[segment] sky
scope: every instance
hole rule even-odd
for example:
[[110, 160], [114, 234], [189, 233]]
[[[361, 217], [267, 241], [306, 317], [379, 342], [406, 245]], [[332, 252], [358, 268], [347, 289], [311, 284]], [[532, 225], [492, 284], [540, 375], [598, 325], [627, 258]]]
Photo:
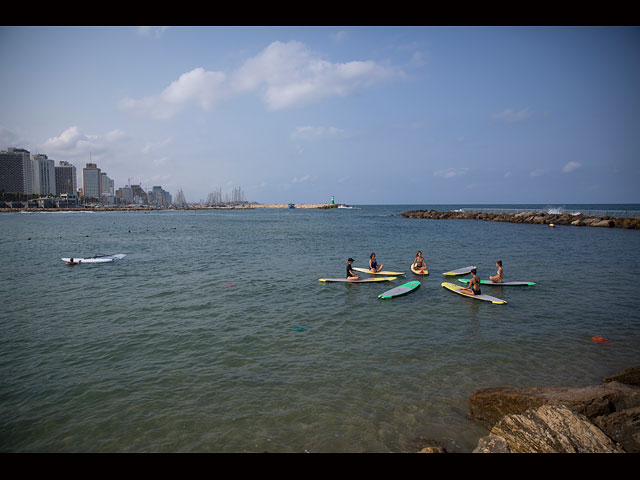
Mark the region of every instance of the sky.
[[189, 202], [205, 200], [210, 192], [241, 188], [247, 200], [262, 203], [327, 203], [333, 195], [336, 202], [355, 205], [376, 204], [640, 203], [640, 28], [636, 27], [161, 27], [6, 27], [0, 27], [0, 148], [17, 147], [75, 164], [79, 172], [91, 160], [114, 180], [116, 189], [130, 183], [149, 189], [158, 184], [175, 196], [180, 188]]

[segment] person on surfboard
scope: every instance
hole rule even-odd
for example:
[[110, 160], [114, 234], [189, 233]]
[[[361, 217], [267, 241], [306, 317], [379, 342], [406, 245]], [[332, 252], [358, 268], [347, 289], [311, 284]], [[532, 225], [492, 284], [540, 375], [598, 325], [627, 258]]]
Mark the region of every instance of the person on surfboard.
[[378, 266], [376, 261], [375, 252], [370, 255], [369, 267], [371, 272], [377, 272], [381, 271], [384, 266], [384, 264]]
[[352, 263], [355, 261], [351, 258], [350, 257], [347, 261], [346, 274], [346, 279], [349, 280], [359, 280], [359, 275], [355, 274], [352, 269]]
[[503, 261], [499, 260], [495, 263], [498, 268], [497, 274], [495, 276], [491, 276], [489, 277], [492, 282], [497, 283], [503, 283], [503, 275], [502, 262]]
[[460, 288], [460, 292], [471, 295], [481, 295], [480, 282], [480, 278], [476, 275], [477, 271], [475, 268], [471, 270], [472, 277], [469, 284], [469, 288], [461, 289]]
[[66, 261], [66, 265], [76, 265], [80, 263], [78, 262], [74, 262], [74, 260], [75, 259], [71, 258], [70, 259], [67, 263]]
[[418, 270], [422, 271], [427, 270], [427, 265], [425, 260], [422, 256], [422, 252], [418, 251], [416, 255], [417, 255], [413, 263], [413, 267], [417, 270]]

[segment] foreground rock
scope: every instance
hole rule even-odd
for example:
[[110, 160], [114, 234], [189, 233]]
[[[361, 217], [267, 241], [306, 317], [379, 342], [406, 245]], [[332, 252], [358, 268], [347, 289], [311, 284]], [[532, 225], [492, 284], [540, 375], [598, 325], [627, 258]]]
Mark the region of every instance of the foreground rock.
[[434, 210], [411, 210], [397, 215], [407, 218], [440, 219], [470, 219], [501, 222], [536, 224], [559, 225], [587, 226], [611, 228], [615, 227], [619, 228], [636, 229], [640, 228], [640, 217], [631, 218], [627, 217], [622, 218], [606, 216], [600, 217], [581, 215], [583, 214], [573, 215], [565, 213], [561, 214], [551, 214], [544, 212], [497, 213], [448, 211], [442, 212]]
[[[624, 453], [623, 449], [584, 416], [576, 413], [563, 406], [544, 405], [519, 414], [507, 415], [494, 426], [490, 433], [490, 441], [499, 448], [499, 452], [528, 453]], [[495, 454], [495, 450], [487, 449], [486, 441], [473, 452], [491, 452]]]
[[640, 387], [636, 386], [640, 373], [640, 367], [634, 367], [606, 379], [604, 384], [579, 388], [555, 387], [540, 387], [524, 388], [498, 387], [476, 390], [469, 399], [470, 411], [468, 417], [490, 428], [490, 434], [479, 441], [476, 452], [619, 452], [640, 453]]

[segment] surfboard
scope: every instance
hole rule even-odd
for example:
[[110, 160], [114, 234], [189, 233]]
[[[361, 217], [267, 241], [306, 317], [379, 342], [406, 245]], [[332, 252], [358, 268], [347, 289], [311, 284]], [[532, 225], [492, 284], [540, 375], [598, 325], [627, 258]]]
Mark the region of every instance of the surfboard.
[[345, 278], [320, 278], [319, 281], [324, 282], [334, 282], [357, 283], [361, 283], [378, 282], [391, 281], [396, 279], [398, 277], [371, 277], [373, 278], [368, 278], [356, 280], [348, 280]]
[[417, 275], [429, 275], [429, 273], [427, 269], [422, 267], [418, 268], [414, 267], [413, 263], [410, 268], [413, 273]]
[[466, 297], [490, 302], [494, 304], [506, 304], [506, 301], [489, 295], [484, 294], [478, 295], [468, 294], [460, 291], [465, 287], [448, 282], [443, 282], [441, 285], [445, 288], [451, 291], [459, 294]]
[[[530, 286], [537, 284], [534, 282], [518, 281], [504, 282], [500, 283], [496, 282], [492, 282], [491, 280], [480, 280], [480, 283], [485, 285], [500, 286]], [[463, 283], [469, 283], [471, 279], [459, 279], [457, 280]]]
[[71, 261], [71, 258], [73, 258], [73, 261], [79, 263], [105, 263], [112, 262], [116, 259], [121, 259], [127, 255], [125, 254], [117, 254], [113, 255], [106, 255], [90, 257], [86, 258], [76, 257], [69, 257], [61, 258], [62, 261], [67, 262]]
[[477, 267], [473, 266], [467, 266], [469, 267], [465, 267], [447, 272], [443, 273], [443, 275], [450, 276], [454, 276], [468, 274], [473, 269]]
[[389, 290], [378, 295], [378, 298], [387, 299], [405, 295], [417, 289], [420, 285], [420, 281], [411, 281], [404, 284]]
[[375, 275], [404, 275], [404, 272], [382, 271], [376, 272], [372, 272], [368, 269], [366, 268], [354, 267], [352, 269], [359, 272], [372, 274]]

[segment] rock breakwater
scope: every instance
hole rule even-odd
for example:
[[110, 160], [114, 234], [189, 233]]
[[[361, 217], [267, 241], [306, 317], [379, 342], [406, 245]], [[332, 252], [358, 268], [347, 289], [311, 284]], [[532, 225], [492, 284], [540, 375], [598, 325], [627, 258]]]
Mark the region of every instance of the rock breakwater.
[[480, 212], [448, 211], [424, 210], [411, 210], [396, 215], [408, 218], [437, 219], [465, 219], [516, 223], [558, 225], [585, 226], [615, 228], [640, 229], [640, 217], [631, 218], [627, 217], [595, 216], [589, 216], [581, 214], [576, 215], [565, 213], [529, 212], [512, 213], [500, 212], [496, 213]]

